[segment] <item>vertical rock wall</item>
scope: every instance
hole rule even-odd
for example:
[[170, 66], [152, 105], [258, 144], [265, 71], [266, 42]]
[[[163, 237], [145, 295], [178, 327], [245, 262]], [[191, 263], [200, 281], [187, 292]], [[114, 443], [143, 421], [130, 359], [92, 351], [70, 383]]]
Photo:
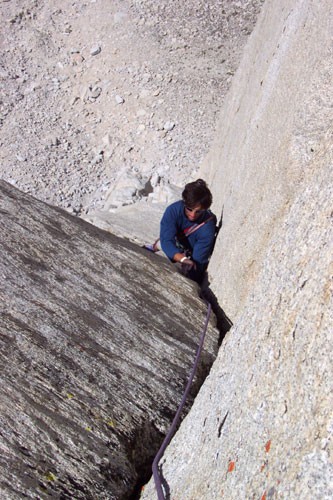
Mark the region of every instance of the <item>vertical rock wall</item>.
[[290, 205], [301, 184], [313, 170], [318, 168], [316, 159], [320, 146], [332, 132], [332, 6], [330, 1], [324, 0], [320, 2], [288, 0], [277, 2], [267, 0], [255, 30], [249, 41], [223, 110], [213, 145], [201, 173], [209, 182], [213, 190], [215, 211], [219, 215], [223, 209], [223, 222], [210, 268], [214, 290], [228, 316], [234, 321], [243, 309], [244, 302], [256, 279], [270, 239], [290, 209]]
[[[223, 210], [223, 224], [210, 266], [212, 286], [222, 307], [235, 323], [223, 343], [218, 357], [192, 408], [161, 462], [164, 477], [170, 492], [170, 498], [193, 499], [328, 499], [333, 497], [332, 440], [333, 375], [332, 360], [332, 204], [333, 194], [332, 179], [333, 165], [332, 142], [332, 55], [330, 43], [332, 32], [332, 4], [328, 1], [267, 0], [246, 50], [223, 111], [213, 147], [201, 173], [212, 185], [216, 212]], [[154, 486], [149, 484], [142, 498], [155, 498]]]

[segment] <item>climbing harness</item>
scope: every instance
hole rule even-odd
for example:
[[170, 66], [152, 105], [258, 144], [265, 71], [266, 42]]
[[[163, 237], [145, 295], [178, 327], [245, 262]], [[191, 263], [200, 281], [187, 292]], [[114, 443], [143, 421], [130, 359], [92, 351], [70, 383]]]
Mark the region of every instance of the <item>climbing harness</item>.
[[199, 224], [195, 224], [189, 227], [190, 228], [185, 228], [183, 231], [184, 235], [187, 237], [189, 236], [199, 229], [209, 221], [215, 219], [215, 216], [213, 215], [212, 215], [206, 219], [206, 220]]
[[157, 453], [153, 462], [152, 469], [158, 500], [165, 500], [165, 496], [163, 491], [161, 477], [158, 466], [158, 464], [162, 457], [176, 430], [180, 417], [182, 411], [186, 402], [196, 371], [203, 346], [206, 333], [211, 312], [211, 304], [207, 302], [207, 312], [197, 351], [195, 360], [182, 399], [172, 423], [170, 428], [160, 448]]

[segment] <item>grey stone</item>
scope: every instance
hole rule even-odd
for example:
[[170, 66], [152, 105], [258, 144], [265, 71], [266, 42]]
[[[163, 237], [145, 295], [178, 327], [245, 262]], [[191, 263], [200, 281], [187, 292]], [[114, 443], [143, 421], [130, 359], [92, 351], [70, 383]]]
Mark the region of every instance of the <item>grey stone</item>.
[[146, 180], [140, 176], [132, 172], [126, 172], [124, 169], [119, 175], [116, 181], [112, 185], [106, 195], [105, 204], [105, 209], [106, 211], [113, 208], [133, 203], [134, 199], [138, 199], [142, 197], [141, 193], [145, 189]]
[[121, 104], [125, 102], [124, 98], [121, 96], [117, 94], [115, 96], [115, 102], [116, 100], [117, 104]]
[[98, 55], [101, 51], [101, 47], [99, 45], [95, 45], [97, 46], [92, 47], [90, 51], [90, 54], [93, 56]]
[[93, 86], [95, 87], [92, 87], [89, 94], [89, 98], [90, 98], [94, 100], [98, 98], [102, 92], [102, 88], [98, 86]]
[[16, 155], [16, 159], [20, 162], [28, 161], [27, 160], [27, 158], [20, 155]]
[[174, 126], [175, 128], [175, 123], [171, 121], [167, 121], [167, 123], [166, 121], [163, 127], [164, 130], [169, 131], [173, 130]]

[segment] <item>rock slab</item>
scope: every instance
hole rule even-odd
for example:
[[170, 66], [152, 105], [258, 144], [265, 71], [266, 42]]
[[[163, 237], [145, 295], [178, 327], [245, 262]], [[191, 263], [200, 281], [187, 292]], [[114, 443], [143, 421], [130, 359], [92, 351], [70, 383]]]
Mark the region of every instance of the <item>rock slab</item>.
[[[1, 377], [0, 382], [1, 433], [0, 448], [0, 497], [5, 498], [78, 498], [121, 499], [130, 497], [147, 470], [176, 411], [192, 365], [205, 316], [206, 306], [198, 297], [194, 285], [177, 273], [167, 261], [142, 249], [136, 245], [105, 232], [61, 210], [47, 205], [0, 181], [0, 225], [1, 229], [0, 258], [1, 291], [0, 342]], [[211, 364], [217, 348], [217, 331], [211, 322], [200, 369], [193, 388], [193, 396]]]

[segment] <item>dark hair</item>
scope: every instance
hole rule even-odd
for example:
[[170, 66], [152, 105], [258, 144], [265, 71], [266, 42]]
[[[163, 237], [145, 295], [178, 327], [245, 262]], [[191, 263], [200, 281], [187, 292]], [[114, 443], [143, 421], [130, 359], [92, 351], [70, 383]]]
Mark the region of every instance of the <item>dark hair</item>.
[[197, 179], [196, 181], [186, 184], [184, 189], [182, 193], [182, 198], [185, 205], [191, 208], [195, 206], [200, 204], [203, 209], [207, 209], [211, 206], [212, 202], [212, 195], [205, 181], [201, 179]]

